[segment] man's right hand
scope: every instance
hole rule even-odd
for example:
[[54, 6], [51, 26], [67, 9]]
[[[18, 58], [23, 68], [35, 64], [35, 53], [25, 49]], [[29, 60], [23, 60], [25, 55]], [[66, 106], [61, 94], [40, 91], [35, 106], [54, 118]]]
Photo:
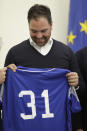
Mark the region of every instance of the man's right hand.
[[5, 81], [6, 75], [6, 73], [7, 67], [2, 68], [4, 69], [0, 69], [0, 84], [1, 84]]
[[6, 67], [10, 68], [13, 72], [16, 72], [17, 66], [14, 64], [10, 64]]

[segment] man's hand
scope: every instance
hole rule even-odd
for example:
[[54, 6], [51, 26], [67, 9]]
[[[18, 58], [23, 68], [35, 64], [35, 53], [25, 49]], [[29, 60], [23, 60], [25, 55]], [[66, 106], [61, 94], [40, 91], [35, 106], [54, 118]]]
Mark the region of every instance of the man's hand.
[[6, 67], [10, 68], [13, 72], [16, 72], [17, 66], [14, 64], [10, 64]]
[[75, 131], [83, 131], [83, 129], [78, 129]]
[[71, 72], [67, 74], [66, 75], [66, 76], [68, 80], [69, 86], [77, 86], [79, 82], [79, 78], [77, 73], [75, 72]]
[[2, 68], [4, 69], [0, 69], [0, 84], [1, 84], [5, 81], [6, 75], [6, 73], [7, 67]]

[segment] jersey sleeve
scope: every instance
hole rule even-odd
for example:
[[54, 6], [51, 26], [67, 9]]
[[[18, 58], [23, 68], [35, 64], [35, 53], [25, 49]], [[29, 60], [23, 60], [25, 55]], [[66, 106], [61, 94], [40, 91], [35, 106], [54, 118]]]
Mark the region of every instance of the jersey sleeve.
[[2, 104], [2, 100], [4, 87], [4, 85], [3, 83], [0, 87], [0, 106]]
[[73, 113], [78, 112], [82, 111], [81, 110], [81, 107], [80, 102], [78, 96], [74, 87], [71, 87], [69, 88], [68, 97], [70, 105], [70, 108]]

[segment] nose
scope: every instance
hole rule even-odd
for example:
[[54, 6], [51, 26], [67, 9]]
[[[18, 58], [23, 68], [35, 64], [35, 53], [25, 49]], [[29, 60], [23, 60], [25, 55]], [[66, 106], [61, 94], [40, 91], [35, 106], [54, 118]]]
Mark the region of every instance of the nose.
[[38, 37], [36, 38], [42, 38], [42, 33], [41, 32], [37, 32], [36, 36]]

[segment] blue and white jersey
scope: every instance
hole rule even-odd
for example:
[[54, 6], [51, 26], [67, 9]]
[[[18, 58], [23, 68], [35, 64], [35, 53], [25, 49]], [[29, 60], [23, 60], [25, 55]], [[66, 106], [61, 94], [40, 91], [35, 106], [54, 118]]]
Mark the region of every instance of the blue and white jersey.
[[4, 91], [3, 98], [3, 125], [4, 131], [71, 131], [71, 109], [75, 111], [80, 111], [80, 107], [78, 99], [74, 99], [75, 103], [77, 100], [77, 104], [73, 105], [70, 103], [72, 103], [71, 92], [72, 92], [69, 87], [67, 82], [66, 73], [69, 73], [69, 70], [61, 69], [57, 68], [47, 69], [41, 69], [33, 68], [19, 67], [16, 72], [12, 72], [9, 68], [7, 74]]

